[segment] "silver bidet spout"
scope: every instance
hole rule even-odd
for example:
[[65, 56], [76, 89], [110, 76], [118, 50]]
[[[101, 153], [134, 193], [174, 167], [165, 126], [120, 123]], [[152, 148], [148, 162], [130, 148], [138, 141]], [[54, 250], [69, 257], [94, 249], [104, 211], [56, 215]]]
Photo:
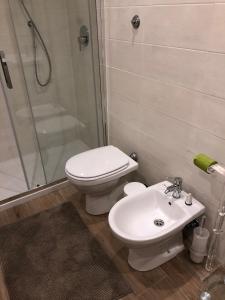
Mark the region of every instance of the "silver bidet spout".
[[170, 186], [168, 186], [164, 192], [166, 194], [170, 193], [171, 191], [172, 193], [172, 197], [176, 199], [182, 198], [181, 197], [182, 187], [182, 183], [183, 181], [181, 177], [176, 177], [171, 179], [171, 181], [174, 183]]

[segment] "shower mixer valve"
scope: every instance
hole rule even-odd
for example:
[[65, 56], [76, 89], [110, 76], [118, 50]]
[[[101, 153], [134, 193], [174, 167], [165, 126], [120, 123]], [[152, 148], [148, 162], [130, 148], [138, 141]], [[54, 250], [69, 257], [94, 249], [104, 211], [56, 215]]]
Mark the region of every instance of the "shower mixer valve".
[[80, 51], [81, 51], [86, 47], [89, 45], [89, 33], [88, 29], [84, 24], [82, 27], [81, 25], [80, 32], [80, 37], [79, 35], [78, 40], [80, 47]]

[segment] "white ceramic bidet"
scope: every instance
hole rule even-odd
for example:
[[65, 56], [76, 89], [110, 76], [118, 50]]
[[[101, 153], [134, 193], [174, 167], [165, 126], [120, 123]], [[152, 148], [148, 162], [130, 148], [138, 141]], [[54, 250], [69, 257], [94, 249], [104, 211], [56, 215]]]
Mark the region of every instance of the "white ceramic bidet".
[[112, 231], [115, 236], [127, 245], [129, 252], [128, 261], [131, 267], [140, 271], [147, 271], [155, 268], [174, 257], [184, 249], [182, 233], [183, 227], [205, 212], [205, 207], [193, 197], [193, 204], [189, 206], [185, 204], [186, 193], [182, 191], [181, 198], [176, 200], [165, 194], [165, 187], [172, 183], [165, 181], [158, 184], [154, 185], [139, 193], [132, 196], [125, 197], [120, 201], [116, 203], [109, 213], [109, 224]]

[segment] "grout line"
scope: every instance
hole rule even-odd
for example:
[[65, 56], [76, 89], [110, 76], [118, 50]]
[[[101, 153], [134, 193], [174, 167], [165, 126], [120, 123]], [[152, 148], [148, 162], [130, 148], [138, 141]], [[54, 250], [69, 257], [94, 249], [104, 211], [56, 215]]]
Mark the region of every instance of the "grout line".
[[[187, 121], [178, 118], [168, 114], [164, 112], [157, 108], [153, 108], [152, 111], [155, 111], [162, 115], [166, 116], [166, 117], [176, 121], [187, 126], [191, 128], [194, 128], [195, 130], [205, 132], [210, 135], [217, 138], [223, 142], [225, 142], [225, 138], [222, 137], [215, 134], [207, 129], [199, 127], [198, 125], [190, 123]], [[142, 131], [139, 129], [135, 127], [137, 132], [141, 133]], [[111, 112], [112, 115], [118, 119], [114, 112]], [[123, 123], [126, 123], [122, 121], [120, 121]]]
[[191, 6], [200, 6], [200, 5], [204, 6], [209, 5], [215, 5], [221, 4], [221, 5], [225, 4], [225, 0], [224, 2], [221, 2], [207, 1], [203, 3], [204, 2], [195, 2], [197, 3], [190, 2], [186, 1], [188, 2], [181, 3], [177, 2], [171, 3], [154, 3], [150, 4], [134, 5], [133, 4], [129, 5], [113, 6], [107, 6], [107, 4], [105, 5], [105, 9], [109, 9], [130, 8], [143, 8], [155, 6]]
[[202, 90], [198, 90], [184, 86], [185, 85], [174, 83], [176, 82], [165, 81], [165, 82], [157, 78], [152, 76], [147, 76], [149, 77], [140, 74], [125, 70], [126, 69], [121, 69], [121, 68], [108, 65], [106, 65], [107, 68], [112, 69], [119, 71], [135, 76], [139, 77], [143, 79], [149, 80], [153, 80], [163, 84], [169, 85], [175, 87], [177, 87], [185, 89], [189, 91], [195, 92], [206, 96], [215, 98], [216, 99], [222, 101], [220, 102], [225, 101], [225, 98], [201, 91]]
[[210, 54], [221, 55], [225, 55], [225, 50], [224, 52], [220, 51], [206, 50], [190, 48], [181, 47], [165, 45], [158, 44], [154, 44], [147, 42], [143, 42], [130, 40], [126, 40], [120, 39], [112, 38], [105, 36], [105, 40], [108, 41], [113, 41], [130, 44], [131, 45], [138, 45], [155, 47], [162, 48], [170, 49], [181, 50], [189, 52], [196, 52]]

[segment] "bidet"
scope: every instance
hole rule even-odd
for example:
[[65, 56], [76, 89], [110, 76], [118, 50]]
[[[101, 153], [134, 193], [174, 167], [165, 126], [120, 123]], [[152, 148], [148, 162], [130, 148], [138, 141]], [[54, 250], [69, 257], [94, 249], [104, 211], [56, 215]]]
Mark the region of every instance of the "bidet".
[[182, 191], [179, 200], [174, 200], [171, 206], [171, 196], [164, 194], [165, 186], [172, 185], [167, 181], [165, 181], [149, 187], [138, 194], [125, 197], [114, 205], [109, 214], [109, 224], [113, 234], [125, 244], [129, 247], [128, 263], [135, 269], [141, 271], [146, 271], [151, 270], [166, 262], [174, 257], [184, 249], [182, 233], [183, 228], [197, 217], [204, 213], [205, 208], [200, 202], [193, 198], [191, 207], [185, 204], [187, 193]]

